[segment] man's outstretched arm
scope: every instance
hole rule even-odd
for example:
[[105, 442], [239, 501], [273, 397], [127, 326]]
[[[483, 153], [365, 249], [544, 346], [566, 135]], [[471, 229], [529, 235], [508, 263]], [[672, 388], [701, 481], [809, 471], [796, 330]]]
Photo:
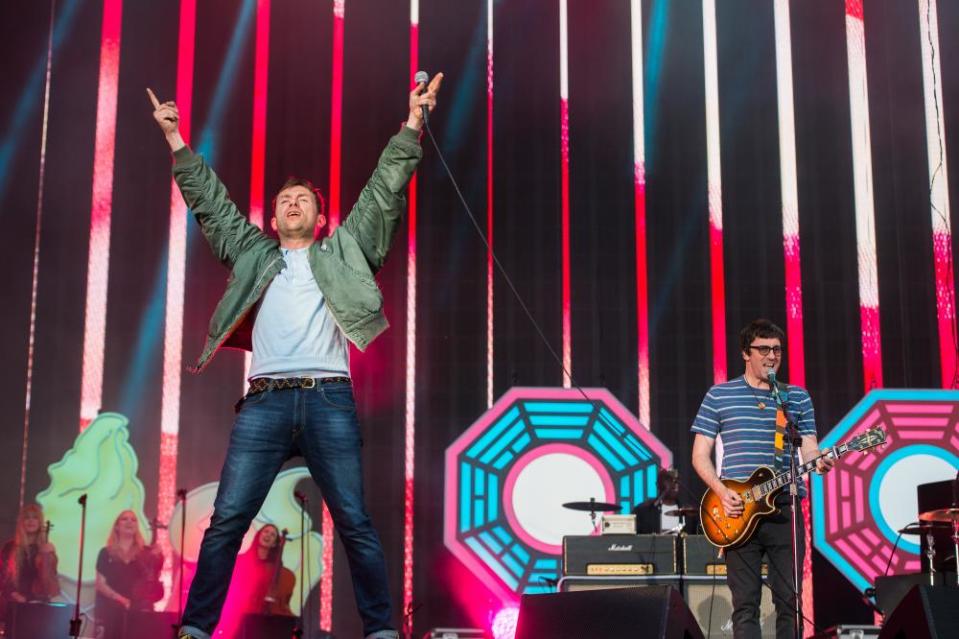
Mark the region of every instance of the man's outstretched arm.
[[231, 266], [243, 250], [254, 242], [267, 238], [256, 226], [249, 223], [229, 197], [228, 191], [210, 167], [186, 145], [179, 131], [179, 115], [176, 104], [172, 101], [161, 103], [148, 87], [147, 92], [154, 109], [153, 115], [173, 153], [175, 161], [173, 173], [184, 200], [193, 213], [217, 258], [226, 265]]
[[409, 94], [409, 116], [402, 130], [392, 138], [380, 157], [378, 164], [371, 177], [361, 192], [357, 201], [343, 226], [356, 240], [363, 251], [367, 261], [374, 272], [383, 265], [406, 204], [405, 193], [408, 183], [422, 155], [418, 137], [424, 125], [422, 109], [434, 110], [436, 103], [436, 97], [443, 79], [443, 74], [439, 72], [427, 86], [420, 82]]

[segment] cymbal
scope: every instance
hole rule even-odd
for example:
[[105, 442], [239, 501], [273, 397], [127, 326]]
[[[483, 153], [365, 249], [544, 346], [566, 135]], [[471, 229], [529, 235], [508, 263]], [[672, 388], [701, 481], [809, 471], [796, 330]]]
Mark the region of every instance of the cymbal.
[[683, 516], [695, 516], [699, 514], [699, 508], [695, 507], [682, 507], [663, 512], [663, 515], [676, 517]]
[[933, 532], [933, 529], [941, 529], [946, 527], [946, 524], [939, 522], [924, 522], [919, 525], [909, 525], [897, 531], [899, 534], [906, 535], [921, 535], [927, 533]]
[[934, 522], [951, 523], [959, 521], [959, 508], [953, 507], [951, 508], [946, 508], [929, 511], [920, 514], [919, 517], [920, 521], [927, 522]]
[[568, 509], [580, 511], [593, 512], [618, 512], [621, 507], [617, 504], [594, 501], [581, 501], [579, 502], [569, 502], [562, 504], [563, 507]]

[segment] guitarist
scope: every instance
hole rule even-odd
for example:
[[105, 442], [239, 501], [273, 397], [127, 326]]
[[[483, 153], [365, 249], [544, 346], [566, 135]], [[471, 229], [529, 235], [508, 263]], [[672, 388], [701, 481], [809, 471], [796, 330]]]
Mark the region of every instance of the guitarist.
[[[746, 480], [758, 466], [766, 466], [778, 470], [788, 469], [789, 461], [777, 436], [777, 405], [769, 381], [768, 370], [778, 371], [782, 363], [784, 332], [769, 320], [756, 319], [740, 332], [740, 345], [745, 367], [743, 376], [712, 387], [706, 394], [690, 429], [694, 434], [692, 464], [699, 476], [721, 498], [726, 517], [742, 516], [744, 506], [740, 496], [720, 482], [720, 477], [739, 480]], [[792, 590], [792, 568], [791, 505], [787, 488], [774, 499], [781, 512], [764, 518], [747, 541], [726, 549], [728, 583], [733, 601], [732, 622], [736, 639], [760, 639], [759, 611], [762, 592], [761, 563], [764, 554], [769, 567], [769, 578], [776, 610], [776, 639], [791, 639], [794, 635], [794, 624]], [[804, 459], [811, 459], [819, 455], [813, 404], [807, 391], [800, 387], [778, 383], [781, 392], [787, 392], [786, 409], [789, 419], [797, 425], [801, 439], [801, 454]], [[716, 437], [721, 434], [724, 448], [722, 467], [718, 474], [712, 460]], [[817, 461], [817, 472], [827, 472], [834, 464], [834, 459], [822, 458]], [[800, 528], [797, 538], [800, 566], [805, 552], [805, 540]], [[800, 486], [800, 497], [805, 497], [804, 487]]]

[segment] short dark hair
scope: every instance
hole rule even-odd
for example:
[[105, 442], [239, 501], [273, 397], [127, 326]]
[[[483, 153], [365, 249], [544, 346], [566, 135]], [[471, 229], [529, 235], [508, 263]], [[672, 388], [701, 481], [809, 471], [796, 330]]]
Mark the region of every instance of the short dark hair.
[[660, 468], [657, 477], [657, 487], [659, 492], [662, 493], [670, 483], [674, 482], [678, 483], [679, 479], [679, 471], [675, 468], [664, 469]]
[[757, 338], [775, 338], [779, 339], [781, 344], [785, 344], [785, 333], [781, 328], [769, 320], [760, 318], [753, 321], [741, 330], [740, 335], [740, 341], [741, 351], [748, 354], [749, 348], [753, 341]]
[[318, 215], [325, 215], [325, 200], [320, 190], [308, 179], [296, 176], [289, 176], [283, 184], [277, 191], [272, 200], [272, 210], [275, 216], [278, 195], [283, 191], [289, 188], [297, 186], [301, 186], [306, 188], [312, 192], [314, 196]]

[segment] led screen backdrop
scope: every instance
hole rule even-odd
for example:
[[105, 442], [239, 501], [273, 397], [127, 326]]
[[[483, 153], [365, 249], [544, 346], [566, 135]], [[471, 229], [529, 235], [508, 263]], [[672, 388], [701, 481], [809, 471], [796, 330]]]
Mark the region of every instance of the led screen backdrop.
[[[768, 316], [788, 331], [783, 378], [811, 390], [822, 435], [874, 388], [954, 388], [956, 377], [953, 216], [959, 146], [959, 76], [950, 66], [959, 56], [959, 3], [928, 0], [721, 0], [412, 0], [181, 0], [147, 3], [128, 0], [19, 1], [0, 3], [0, 252], [5, 270], [0, 348], [5, 445], [0, 448], [0, 535], [10, 535], [17, 508], [48, 486], [47, 472], [100, 410], [124, 415], [139, 464], [144, 518], [171, 518], [178, 488], [190, 490], [217, 480], [246, 365], [242, 353], [222, 352], [202, 376], [189, 375], [226, 278], [170, 184], [170, 157], [150, 115], [145, 87], [179, 103], [186, 137], [213, 165], [242, 211], [267, 226], [272, 194], [289, 174], [309, 176], [325, 190], [333, 220], [346, 217], [386, 141], [404, 119], [411, 78], [417, 68], [447, 74], [432, 129], [482, 231], [511, 280], [503, 276], [462, 208], [428, 138], [407, 215], [379, 281], [392, 328], [351, 362], [364, 438], [369, 509], [386, 547], [397, 611], [415, 608], [414, 635], [436, 626], [485, 625], [494, 594], [443, 545], [445, 451], [510, 387], [604, 387], [669, 449], [693, 496], [703, 487], [691, 477], [689, 424], [708, 386], [742, 371], [736, 331], [755, 316]], [[807, 604], [820, 626], [872, 619], [855, 588], [821, 553], [813, 552]], [[344, 556], [329, 543], [310, 616], [343, 637], [360, 634]], [[310, 513], [319, 533], [331, 532], [318, 507]]]

